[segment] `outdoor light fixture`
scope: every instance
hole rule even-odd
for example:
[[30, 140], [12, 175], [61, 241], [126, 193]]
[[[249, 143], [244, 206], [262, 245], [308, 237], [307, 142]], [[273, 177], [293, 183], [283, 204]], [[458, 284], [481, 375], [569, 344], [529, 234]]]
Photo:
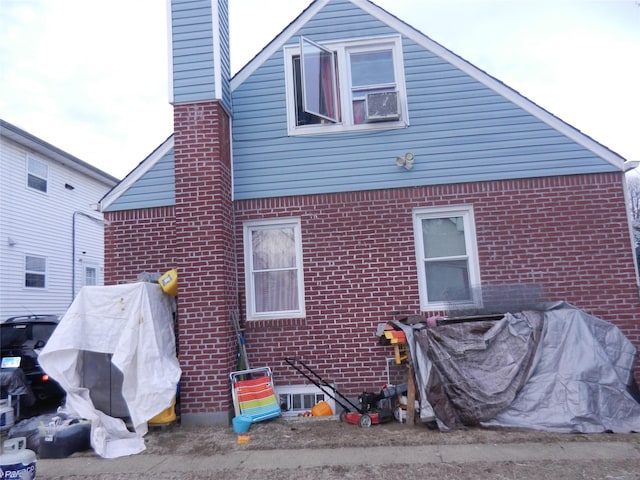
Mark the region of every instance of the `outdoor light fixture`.
[[407, 171], [408, 170], [412, 169], [414, 161], [414, 154], [410, 152], [407, 152], [404, 156], [396, 158], [396, 165], [400, 167], [404, 167]]

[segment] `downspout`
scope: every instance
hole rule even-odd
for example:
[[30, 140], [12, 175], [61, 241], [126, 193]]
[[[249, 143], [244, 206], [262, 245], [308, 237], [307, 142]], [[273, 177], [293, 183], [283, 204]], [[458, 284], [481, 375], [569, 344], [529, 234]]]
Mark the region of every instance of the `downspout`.
[[630, 205], [631, 204], [628, 184], [626, 178], [627, 170], [624, 171], [622, 177], [622, 184], [624, 199], [624, 205], [627, 217], [628, 229], [629, 227], [630, 242], [634, 267], [636, 274], [636, 287], [640, 296], [640, 268], [638, 258], [636, 251], [636, 245], [634, 231], [636, 227], [634, 218], [632, 216]]
[[76, 215], [78, 214], [83, 216], [103, 226], [109, 224], [105, 220], [95, 217], [81, 211], [74, 211], [72, 215], [72, 260], [71, 265], [72, 269], [71, 302], [72, 303], [75, 297], [75, 273], [76, 269], [75, 265], [76, 233]]

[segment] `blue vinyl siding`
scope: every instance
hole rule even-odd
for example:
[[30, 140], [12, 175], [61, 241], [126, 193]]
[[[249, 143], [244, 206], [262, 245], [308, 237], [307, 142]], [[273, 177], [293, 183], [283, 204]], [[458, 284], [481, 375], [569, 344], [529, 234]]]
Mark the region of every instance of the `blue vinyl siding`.
[[[613, 171], [613, 166], [444, 60], [407, 38], [402, 38], [410, 124], [406, 129], [287, 137], [286, 107], [283, 51], [279, 51], [264, 63], [233, 92], [234, 198], [239, 199], [479, 181]], [[288, 44], [295, 44], [300, 34], [317, 42], [396, 34], [391, 28], [345, 1], [331, 2], [289, 39]], [[410, 151], [416, 156], [414, 168], [409, 172], [396, 166], [394, 158]]]
[[211, 0], [172, 0], [172, 27], [173, 97], [174, 103], [185, 103], [221, 99], [227, 111], [231, 112], [231, 96], [229, 83], [230, 73], [228, 22], [228, 0], [219, 0], [219, 5], [221, 72], [222, 83], [220, 92], [215, 92], [215, 78], [214, 47]]
[[[228, 1], [220, 0], [222, 102], [232, 116], [234, 199], [245, 199], [469, 182], [619, 171], [615, 166], [511, 101], [504, 92], [498, 93], [420, 44], [423, 40], [407, 27], [402, 38], [409, 121], [407, 128], [369, 131], [357, 131], [310, 136], [288, 136], [287, 130], [284, 53], [281, 47], [260, 63], [232, 92], [229, 84]], [[173, 26], [174, 101], [193, 102], [213, 99], [215, 79], [210, 0], [172, 0]], [[301, 34], [317, 42], [395, 35], [399, 32], [345, 0], [332, 0], [296, 31], [285, 30], [290, 37], [276, 41], [295, 46]], [[175, 205], [173, 153], [169, 153], [116, 199], [105, 211]], [[396, 165], [395, 158], [408, 152], [415, 154], [414, 169], [408, 171]]]
[[171, 151], [158, 160], [152, 168], [148, 171], [110, 205], [104, 209], [104, 212], [157, 207], [170, 206], [175, 205], [175, 189], [174, 160], [173, 149]]
[[230, 59], [229, 25], [228, 21], [229, 15], [228, 4], [228, 0], [219, 0], [220, 44], [221, 75], [222, 85], [222, 89], [220, 97], [223, 105], [230, 115], [232, 111], [232, 97], [230, 85], [231, 72]]

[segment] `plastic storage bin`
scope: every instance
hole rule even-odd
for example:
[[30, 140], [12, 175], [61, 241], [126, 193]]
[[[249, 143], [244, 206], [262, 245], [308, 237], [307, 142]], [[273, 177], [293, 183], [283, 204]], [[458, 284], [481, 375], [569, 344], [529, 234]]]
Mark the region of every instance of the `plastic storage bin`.
[[252, 417], [245, 415], [240, 415], [233, 418], [232, 421], [233, 429], [235, 433], [244, 433], [248, 432], [252, 423]]

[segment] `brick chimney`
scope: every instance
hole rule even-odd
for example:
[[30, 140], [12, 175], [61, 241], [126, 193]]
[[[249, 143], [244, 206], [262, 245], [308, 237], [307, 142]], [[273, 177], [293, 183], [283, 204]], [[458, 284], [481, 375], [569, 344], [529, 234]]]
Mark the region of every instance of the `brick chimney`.
[[231, 311], [237, 309], [237, 289], [235, 271], [230, 145], [230, 115], [231, 111], [228, 20], [228, 0], [171, 0], [170, 22], [170, 101], [174, 107], [175, 201], [176, 236], [175, 255], [178, 262], [179, 280], [178, 313], [178, 353], [183, 373], [181, 381], [181, 411], [183, 424], [228, 424], [231, 412], [229, 374], [234, 368], [236, 356], [235, 338], [230, 317]]

